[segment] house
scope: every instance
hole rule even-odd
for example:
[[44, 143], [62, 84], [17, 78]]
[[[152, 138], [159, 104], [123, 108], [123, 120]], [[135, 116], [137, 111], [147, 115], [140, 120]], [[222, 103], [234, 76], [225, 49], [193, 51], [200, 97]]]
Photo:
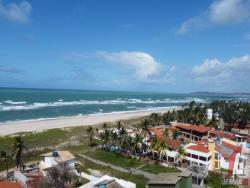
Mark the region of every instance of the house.
[[45, 176], [47, 172], [45, 171], [52, 167], [57, 167], [62, 166], [73, 170], [75, 167], [75, 157], [68, 151], [53, 151], [55, 152], [51, 152], [44, 154], [40, 155], [45, 158], [40, 162], [39, 167], [41, 173]]
[[209, 133], [210, 130], [211, 132], [211, 129], [212, 128], [201, 125], [196, 125], [181, 123], [176, 123], [172, 125], [179, 129], [181, 135], [183, 139], [188, 140], [194, 142], [196, 142], [203, 139], [208, 137]]
[[153, 178], [148, 182], [146, 187], [149, 188], [192, 188], [192, 172], [188, 170], [186, 170], [179, 173], [161, 173], [157, 175], [157, 176]]
[[120, 179], [106, 175], [105, 175], [101, 177], [95, 177], [82, 172], [81, 175], [84, 178], [89, 180], [89, 182], [79, 187], [80, 188], [136, 188], [136, 184], [126, 180]]
[[219, 137], [215, 139], [210, 139], [208, 143], [209, 150], [210, 150], [212, 154], [212, 158], [209, 170], [216, 171], [216, 170], [220, 171], [222, 169], [227, 171], [229, 176], [230, 175], [243, 175], [244, 173], [244, 168], [246, 164], [247, 157], [243, 155], [242, 156], [241, 150], [242, 148], [240, 144], [226, 138], [221, 138]]
[[237, 137], [236, 138], [235, 134], [227, 132], [220, 130], [212, 130], [209, 134], [209, 136], [216, 138], [216, 137], [225, 138], [232, 140], [234, 140], [235, 141]]
[[173, 163], [177, 162], [180, 158], [178, 151], [178, 149], [181, 145], [183, 143], [179, 140], [171, 139], [164, 136], [164, 131], [162, 127], [158, 128], [155, 127], [150, 129], [151, 132], [153, 137], [155, 137], [160, 140], [164, 142], [166, 144], [167, 148], [163, 153], [163, 160], [164, 158], [167, 162], [171, 162]]
[[17, 182], [4, 180], [0, 180], [0, 188], [22, 188], [21, 184]]
[[211, 159], [211, 153], [208, 148], [204, 145], [200, 144], [195, 144], [192, 143], [188, 144], [184, 147], [186, 152], [186, 156], [185, 158], [186, 162], [190, 165], [196, 165], [203, 166], [207, 169], [208, 169]]

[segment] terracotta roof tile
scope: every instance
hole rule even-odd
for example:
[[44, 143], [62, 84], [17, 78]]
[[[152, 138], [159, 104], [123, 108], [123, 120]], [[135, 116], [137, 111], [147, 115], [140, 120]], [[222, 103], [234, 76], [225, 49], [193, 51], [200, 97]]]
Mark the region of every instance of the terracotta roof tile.
[[22, 188], [22, 187], [19, 183], [15, 182], [8, 181], [2, 180], [4, 181], [0, 181], [0, 188]]
[[179, 147], [180, 147], [182, 143], [181, 142], [180, 140], [176, 140], [168, 138], [165, 137], [163, 133], [163, 129], [161, 128], [151, 128], [151, 130], [158, 139], [163, 140], [166, 145], [171, 149], [175, 150]]
[[209, 152], [208, 148], [203, 145], [198, 144], [196, 145], [192, 145], [187, 147], [187, 149], [188, 149], [201, 152], [205, 153], [209, 153]]
[[178, 129], [183, 129], [189, 131], [193, 131], [201, 133], [205, 133], [211, 130], [211, 128], [209, 127], [207, 127], [203, 125], [199, 125], [185, 124], [178, 124], [174, 127], [180, 128]]
[[218, 136], [222, 138], [226, 138], [230, 140], [232, 140], [236, 138], [235, 135], [231, 133], [227, 133], [223, 131], [219, 130], [214, 130], [210, 132], [210, 135], [213, 136]]

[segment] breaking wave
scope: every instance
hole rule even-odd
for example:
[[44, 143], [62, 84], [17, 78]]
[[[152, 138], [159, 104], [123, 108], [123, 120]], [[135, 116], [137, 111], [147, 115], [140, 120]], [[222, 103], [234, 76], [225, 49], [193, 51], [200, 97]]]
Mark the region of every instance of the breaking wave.
[[129, 106], [126, 108], [137, 108], [136, 104], [149, 104], [162, 105], [166, 104], [167, 105], [182, 104], [190, 102], [194, 100], [197, 102], [206, 103], [207, 101], [203, 99], [197, 98], [187, 98], [185, 99], [165, 99], [161, 100], [157, 99], [158, 100], [144, 99], [146, 100], [138, 99], [123, 99], [125, 100], [120, 99], [112, 100], [104, 100], [102, 101], [92, 100], [66, 101], [64, 101], [61, 99], [55, 102], [46, 102], [48, 103], [36, 102], [31, 104], [27, 104], [27, 102], [23, 101], [18, 101], [20, 102], [9, 100], [5, 101], [1, 104], [0, 105], [0, 111], [10, 111], [29, 110], [40, 109], [44, 108], [53, 107], [70, 106], [83, 105], [117, 105], [122, 104], [126, 105], [133, 104], [133, 106]]

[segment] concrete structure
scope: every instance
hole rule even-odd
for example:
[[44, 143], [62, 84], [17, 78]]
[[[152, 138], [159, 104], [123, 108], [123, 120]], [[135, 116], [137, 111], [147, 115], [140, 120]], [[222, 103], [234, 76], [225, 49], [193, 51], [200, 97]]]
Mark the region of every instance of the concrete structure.
[[184, 171], [180, 173], [163, 173], [159, 174], [148, 182], [146, 187], [149, 188], [192, 188], [192, 172], [187, 170]]
[[194, 142], [196, 142], [208, 137], [209, 133], [210, 130], [211, 132], [211, 129], [212, 128], [201, 125], [196, 125], [181, 123], [177, 123], [173, 125], [180, 131], [180, 132], [183, 139], [188, 140]]
[[213, 110], [211, 108], [207, 108], [206, 111], [207, 118], [208, 120], [212, 120], [213, 116]]
[[46, 170], [52, 167], [59, 167], [60, 165], [66, 168], [74, 170], [75, 166], [75, 157], [68, 151], [53, 151], [55, 152], [51, 152], [44, 154], [40, 155], [45, 159], [41, 161], [39, 165], [40, 172], [45, 176], [47, 174]]
[[203, 166], [207, 169], [208, 169], [211, 159], [211, 153], [206, 146], [199, 144], [194, 144], [192, 143], [185, 146], [186, 156], [186, 160], [189, 165], [196, 165]]
[[218, 138], [214, 140], [212, 139], [209, 140], [208, 145], [209, 149], [212, 153], [212, 158], [211, 163], [209, 167], [209, 170], [215, 171], [216, 170], [221, 170], [219, 169], [227, 170], [229, 175], [244, 175], [244, 168], [246, 164], [246, 161], [247, 157], [241, 154], [241, 145], [233, 141], [226, 138], [222, 138], [222, 139], [218, 137]]
[[111, 188], [115, 187], [120, 188], [136, 188], [136, 184], [132, 183], [132, 182], [120, 179], [113, 177], [111, 177], [107, 175], [105, 175], [101, 177], [97, 177], [91, 176], [85, 173], [81, 173], [81, 177], [82, 177], [89, 180], [89, 182], [79, 187], [80, 188], [98, 188], [96, 187], [103, 188]]

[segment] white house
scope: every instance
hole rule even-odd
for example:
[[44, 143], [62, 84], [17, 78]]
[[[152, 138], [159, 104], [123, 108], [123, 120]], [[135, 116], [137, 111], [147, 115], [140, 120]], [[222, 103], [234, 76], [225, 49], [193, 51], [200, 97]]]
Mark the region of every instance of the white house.
[[39, 167], [40, 170], [44, 176], [47, 174], [46, 170], [52, 167], [55, 167], [60, 165], [70, 169], [74, 170], [75, 166], [75, 157], [68, 151], [53, 151], [55, 152], [51, 152], [44, 154], [40, 155], [45, 158], [40, 162]]
[[211, 161], [211, 153], [206, 146], [199, 144], [195, 144], [191, 143], [185, 146], [186, 155], [186, 158], [185, 158], [188, 164], [193, 165], [197, 165], [205, 167], [205, 169], [208, 169], [209, 166]]

